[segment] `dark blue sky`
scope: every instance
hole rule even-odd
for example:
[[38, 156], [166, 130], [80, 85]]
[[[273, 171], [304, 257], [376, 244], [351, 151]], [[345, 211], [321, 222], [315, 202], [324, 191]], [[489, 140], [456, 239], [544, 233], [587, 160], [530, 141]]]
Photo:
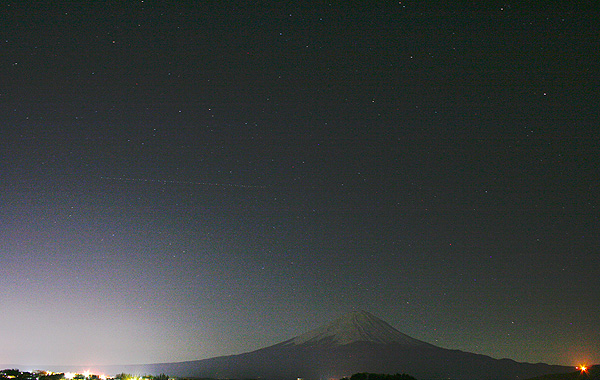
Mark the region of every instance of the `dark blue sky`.
[[599, 133], [598, 16], [591, 10], [558, 3], [533, 9], [503, 2], [467, 6], [398, 2], [389, 5], [273, 2], [179, 5], [158, 5], [143, 1], [97, 3], [70, 1], [60, 5], [41, 2], [3, 2], [0, 65], [1, 176], [0, 241], [0, 364], [117, 364], [190, 360], [246, 351], [285, 340], [352, 310], [366, 309], [406, 334], [437, 345], [522, 361], [558, 363], [599, 362], [600, 276], [598, 200]]

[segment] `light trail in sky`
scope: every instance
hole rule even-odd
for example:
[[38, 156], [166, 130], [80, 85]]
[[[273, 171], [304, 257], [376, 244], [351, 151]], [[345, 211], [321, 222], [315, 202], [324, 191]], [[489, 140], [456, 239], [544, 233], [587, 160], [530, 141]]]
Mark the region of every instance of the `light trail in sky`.
[[108, 180], [127, 182], [153, 183], [166, 184], [177, 184], [207, 186], [221, 187], [244, 188], [265, 188], [268, 186], [262, 185], [251, 185], [241, 184], [223, 183], [201, 182], [171, 180], [146, 179], [140, 178], [114, 177], [110, 177], [100, 176], [101, 179]]

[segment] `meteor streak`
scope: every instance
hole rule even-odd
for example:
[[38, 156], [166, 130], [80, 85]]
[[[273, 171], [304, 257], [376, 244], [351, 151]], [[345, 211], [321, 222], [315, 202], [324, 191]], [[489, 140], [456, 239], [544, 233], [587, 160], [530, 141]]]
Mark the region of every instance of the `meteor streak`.
[[245, 188], [265, 188], [268, 186], [262, 185], [250, 185], [242, 184], [222, 183], [200, 182], [169, 180], [146, 179], [138, 178], [114, 177], [110, 177], [100, 176], [101, 179], [108, 180], [128, 182], [154, 183], [169, 184], [185, 184], [192, 185], [209, 186], [222, 187]]

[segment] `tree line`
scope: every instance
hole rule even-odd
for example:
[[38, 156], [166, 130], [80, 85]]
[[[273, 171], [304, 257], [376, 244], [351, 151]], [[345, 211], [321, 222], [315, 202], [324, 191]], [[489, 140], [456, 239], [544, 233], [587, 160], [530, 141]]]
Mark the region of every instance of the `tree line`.
[[417, 379], [407, 374], [386, 374], [368, 373], [358, 373], [354, 374], [349, 378], [344, 378], [341, 380], [415, 380]]

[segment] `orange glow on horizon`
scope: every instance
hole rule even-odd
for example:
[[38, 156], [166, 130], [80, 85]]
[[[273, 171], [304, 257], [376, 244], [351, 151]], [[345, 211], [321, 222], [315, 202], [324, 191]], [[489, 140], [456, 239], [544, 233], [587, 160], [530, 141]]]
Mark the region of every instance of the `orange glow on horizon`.
[[581, 373], [587, 372], [587, 368], [588, 369], [586, 365], [581, 365], [578, 367], [575, 368], [578, 369], [582, 372]]

